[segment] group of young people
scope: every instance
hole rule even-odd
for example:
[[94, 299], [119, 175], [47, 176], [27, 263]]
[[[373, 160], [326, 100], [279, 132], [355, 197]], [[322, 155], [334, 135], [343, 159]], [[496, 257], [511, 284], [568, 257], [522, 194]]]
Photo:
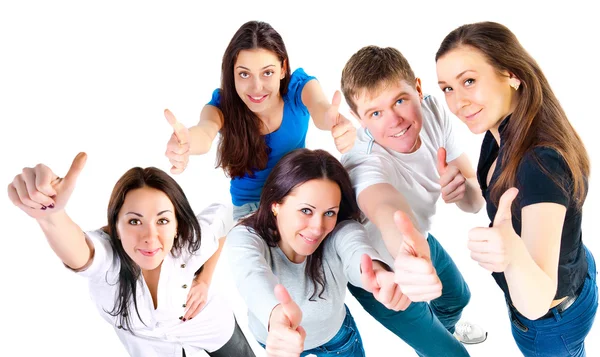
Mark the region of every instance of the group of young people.
[[[89, 279], [91, 295], [101, 315], [111, 324], [131, 356], [179, 356], [203, 350], [211, 356], [255, 356], [226, 301], [209, 285], [223, 248], [228, 250], [229, 265], [237, 287], [248, 308], [249, 330], [270, 356], [365, 356], [360, 333], [344, 300], [347, 288], [369, 314], [412, 347], [419, 356], [469, 356], [463, 344], [484, 342], [486, 334], [482, 327], [456, 326], [471, 295], [467, 284], [450, 256], [430, 231], [438, 197], [466, 212], [476, 213], [485, 205], [490, 221], [489, 227], [472, 229], [467, 240], [472, 259], [491, 273], [504, 294], [516, 344], [525, 356], [585, 356], [584, 341], [592, 325], [598, 305], [595, 259], [582, 242], [582, 208], [588, 188], [589, 160], [584, 145], [566, 116], [538, 65], [508, 28], [492, 21], [463, 25], [445, 36], [435, 56], [439, 87], [451, 112], [475, 134], [485, 133], [476, 171], [454, 136], [450, 117], [436, 97], [426, 94], [406, 59], [396, 48], [362, 47], [347, 61], [342, 73], [340, 89], [360, 129], [339, 113], [340, 92], [329, 102], [317, 80], [300, 68], [292, 69], [282, 37], [267, 23], [251, 21], [240, 26], [223, 55], [221, 83], [201, 112], [199, 124], [186, 129], [168, 109], [164, 114], [174, 130], [165, 150], [175, 175], [188, 166], [189, 156], [207, 153], [219, 132], [217, 163], [231, 179], [230, 191], [233, 207], [214, 203], [195, 215], [182, 189], [170, 175], [156, 168], [132, 168], [119, 179], [109, 201], [106, 227], [84, 232], [64, 211], [87, 157], [81, 152], [63, 178], [43, 164], [24, 169], [7, 187], [11, 201], [38, 222], [53, 250], [68, 268]], [[317, 128], [330, 131], [337, 149], [342, 153], [340, 162], [327, 151], [304, 149], [310, 117]]]

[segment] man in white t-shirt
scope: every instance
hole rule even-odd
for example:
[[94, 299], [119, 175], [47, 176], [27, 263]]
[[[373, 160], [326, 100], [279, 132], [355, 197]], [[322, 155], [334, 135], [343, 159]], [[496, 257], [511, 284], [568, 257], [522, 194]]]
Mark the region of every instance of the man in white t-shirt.
[[[361, 125], [353, 149], [342, 157], [342, 162], [350, 174], [360, 208], [368, 219], [366, 226], [375, 247], [384, 257], [395, 261], [396, 280], [402, 291], [412, 302], [406, 310], [395, 313], [378, 304], [370, 293], [349, 284], [349, 289], [365, 309], [381, 323], [414, 348], [420, 356], [469, 355], [457, 339], [464, 343], [479, 343], [485, 341], [487, 334], [480, 327], [466, 323], [457, 324], [463, 310], [470, 298], [469, 288], [451, 258], [439, 243], [429, 232], [440, 194], [446, 203], [454, 203], [465, 212], [478, 212], [485, 203], [468, 157], [461, 150], [453, 135], [451, 122], [445, 110], [435, 98], [423, 94], [420, 79], [416, 78], [408, 62], [397, 49], [366, 46], [352, 56], [343, 70], [341, 83], [342, 91], [353, 115], [358, 119]], [[403, 219], [402, 214], [414, 224], [415, 234], [402, 234], [394, 221]]]

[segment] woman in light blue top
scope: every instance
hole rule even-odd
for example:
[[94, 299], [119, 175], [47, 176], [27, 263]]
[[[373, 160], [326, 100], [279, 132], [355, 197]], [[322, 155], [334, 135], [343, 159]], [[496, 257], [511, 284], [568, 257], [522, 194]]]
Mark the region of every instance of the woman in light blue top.
[[317, 80], [299, 68], [292, 73], [286, 47], [280, 35], [268, 23], [251, 21], [241, 26], [233, 37], [226, 50], [222, 62], [221, 87], [215, 90], [211, 100], [202, 110], [199, 123], [189, 129], [180, 124], [169, 110], [165, 110], [165, 115], [174, 131], [167, 145], [166, 155], [172, 164], [171, 173], [180, 173], [186, 168], [190, 155], [207, 153], [217, 133], [221, 134], [218, 149], [217, 163], [231, 179], [231, 192], [234, 209], [234, 218], [238, 219], [256, 210], [264, 182], [272, 169], [282, 156], [295, 149], [304, 147], [309, 118], [312, 117], [316, 128], [331, 131], [337, 148], [341, 153], [349, 150], [353, 145], [356, 132], [351, 122], [338, 113], [340, 95], [336, 91], [332, 103], [327, 100]]

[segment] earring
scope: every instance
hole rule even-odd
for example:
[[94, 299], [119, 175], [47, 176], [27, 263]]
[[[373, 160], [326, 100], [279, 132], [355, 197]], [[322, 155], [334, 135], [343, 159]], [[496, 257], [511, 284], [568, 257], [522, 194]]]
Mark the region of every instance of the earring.
[[273, 212], [274, 217], [277, 217], [277, 213], [275, 209], [272, 209], [272, 214]]
[[510, 85], [514, 90], [518, 90], [520, 85], [519, 83], [513, 83]]

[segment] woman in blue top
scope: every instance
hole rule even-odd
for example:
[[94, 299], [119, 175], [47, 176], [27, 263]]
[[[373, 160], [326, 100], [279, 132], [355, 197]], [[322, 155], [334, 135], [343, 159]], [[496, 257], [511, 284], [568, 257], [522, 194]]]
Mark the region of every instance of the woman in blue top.
[[215, 90], [211, 100], [202, 110], [199, 123], [188, 129], [179, 123], [170, 111], [165, 110], [165, 116], [175, 130], [167, 145], [166, 155], [173, 166], [171, 172], [180, 174], [186, 167], [190, 156], [208, 152], [217, 133], [221, 134], [216, 162], [231, 179], [231, 191], [235, 220], [257, 209], [263, 185], [269, 173], [282, 156], [295, 149], [304, 147], [309, 118], [312, 117], [316, 128], [331, 131], [337, 148], [341, 153], [349, 150], [353, 145], [356, 132], [351, 122], [337, 113], [341, 96], [337, 91], [331, 104], [326, 98], [318, 82], [299, 68], [292, 73], [287, 51], [281, 36], [268, 23], [251, 21], [241, 26], [228, 45], [222, 60], [221, 87]]
[[514, 34], [503, 25], [491, 21], [460, 26], [445, 37], [436, 55], [437, 71], [440, 88], [444, 91], [448, 107], [476, 134], [485, 133], [477, 173], [491, 223], [490, 227], [473, 229], [468, 236], [472, 259], [491, 272], [505, 294], [514, 338], [524, 356], [585, 356], [584, 340], [591, 328], [598, 306], [597, 273], [594, 258], [582, 241], [582, 208], [587, 194], [590, 169], [588, 154], [580, 138], [572, 126], [539, 66], [521, 45]]

